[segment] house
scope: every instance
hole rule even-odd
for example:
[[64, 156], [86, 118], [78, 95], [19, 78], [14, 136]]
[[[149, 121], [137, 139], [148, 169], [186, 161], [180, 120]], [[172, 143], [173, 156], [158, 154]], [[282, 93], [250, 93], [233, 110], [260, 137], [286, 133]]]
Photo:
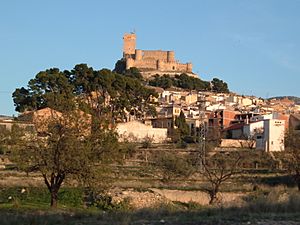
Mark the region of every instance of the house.
[[13, 117], [0, 116], [0, 130], [7, 130], [11, 131], [14, 126], [20, 127], [26, 130], [27, 131], [34, 131], [34, 124], [33, 124], [29, 122], [24, 122], [15, 120]]
[[218, 104], [213, 104], [209, 106], [206, 107], [206, 110], [209, 111], [224, 110], [226, 109], [226, 106], [220, 103], [216, 103]]
[[256, 103], [261, 102], [261, 101], [256, 98], [252, 97], [241, 96], [237, 95], [231, 95], [233, 94], [229, 95], [226, 99], [226, 101], [230, 103], [234, 103], [242, 107], [246, 107], [251, 105], [254, 104], [256, 105]]
[[246, 123], [237, 123], [232, 125], [224, 130], [224, 132], [228, 132], [226, 136], [231, 139], [250, 139], [255, 138], [255, 135], [262, 132], [263, 130], [264, 122], [262, 121], [254, 121], [256, 122]]
[[119, 136], [120, 141], [121, 141], [142, 142], [148, 139], [149, 139], [154, 143], [162, 143], [166, 141], [167, 139], [167, 128], [154, 128], [151, 126], [142, 123], [138, 121], [129, 121], [131, 122], [122, 123], [118, 123], [116, 127], [116, 130]]
[[29, 123], [34, 125], [35, 129], [39, 132], [43, 132], [47, 130], [50, 123], [54, 121], [56, 122], [59, 121], [64, 121], [69, 123], [67, 124], [72, 124], [72, 126], [75, 126], [85, 133], [90, 133], [91, 115], [87, 114], [82, 111], [78, 110], [74, 111], [74, 115], [76, 115], [76, 117], [72, 117], [70, 112], [67, 116], [60, 112], [51, 108], [47, 107], [42, 109], [32, 111], [28, 111], [23, 113], [19, 115], [17, 119], [19, 123]]
[[158, 117], [174, 117], [179, 116], [179, 115], [181, 111], [181, 106], [175, 104], [171, 104], [169, 105], [164, 105], [157, 107], [156, 108], [156, 112], [157, 110]]
[[227, 137], [233, 139], [250, 140], [254, 140], [255, 144], [257, 150], [262, 150], [268, 152], [279, 151], [283, 151], [284, 149], [285, 120], [271, 119], [266, 119], [258, 121], [253, 121], [249, 123], [240, 123], [234, 124], [224, 130], [227, 132]]
[[238, 112], [225, 109], [219, 109], [212, 112], [211, 112], [208, 118], [208, 127], [217, 127], [221, 129], [224, 129], [230, 126], [235, 117]]
[[257, 136], [256, 139], [256, 149], [259, 150], [263, 150], [267, 152], [284, 151], [284, 146], [285, 122], [284, 120], [270, 119], [268, 120], [264, 120], [263, 130], [262, 134]]
[[48, 107], [42, 109], [31, 111], [27, 111], [19, 115], [18, 118], [19, 121], [25, 121], [30, 122], [35, 124], [40, 123], [45, 121], [49, 121], [52, 119], [56, 119], [61, 118], [62, 114], [61, 112], [55, 110]]
[[197, 103], [198, 99], [198, 93], [196, 92], [186, 92], [188, 93], [183, 93], [181, 97], [181, 101], [187, 105], [191, 105]]
[[164, 100], [165, 100], [163, 96], [164, 92], [164, 89], [160, 87], [146, 86], [146, 87], [155, 91], [158, 95], [158, 97], [157, 98], [153, 96], [150, 96], [151, 103], [152, 102], [164, 102]]
[[172, 116], [159, 116], [155, 118], [149, 118], [143, 122], [148, 125], [149, 125], [154, 128], [162, 128], [167, 130], [167, 135], [169, 135], [171, 134], [173, 129], [174, 129], [174, 117]]
[[194, 118], [186, 118], [186, 122], [189, 128], [190, 135], [193, 136], [196, 134], [197, 128], [199, 128], [201, 124], [201, 122], [198, 117], [197, 119]]

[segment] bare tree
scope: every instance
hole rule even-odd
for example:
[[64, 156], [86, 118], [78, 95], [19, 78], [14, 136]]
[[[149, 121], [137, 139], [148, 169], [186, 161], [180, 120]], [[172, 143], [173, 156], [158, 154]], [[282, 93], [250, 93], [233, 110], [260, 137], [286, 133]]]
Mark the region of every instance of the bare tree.
[[113, 145], [117, 142], [114, 134], [108, 130], [102, 130], [91, 132], [91, 125], [86, 115], [81, 115], [77, 113], [67, 113], [55, 118], [51, 117], [46, 120], [41, 121], [42, 125], [42, 129], [37, 129], [39, 133], [28, 134], [20, 138], [18, 147], [15, 152], [14, 160], [18, 164], [19, 168], [28, 172], [35, 171], [41, 174], [51, 196], [51, 207], [57, 207], [58, 195], [59, 190], [66, 179], [75, 180], [86, 184], [96, 177], [99, 164], [106, 161], [109, 157], [113, 156], [112, 152], [116, 149]]
[[297, 184], [299, 192], [300, 190], [300, 133], [297, 131], [291, 130], [286, 134], [285, 141], [286, 150], [285, 155], [286, 163], [288, 170], [288, 171], [295, 181]]
[[228, 180], [238, 173], [238, 167], [241, 160], [241, 156], [236, 152], [232, 153], [218, 153], [204, 161], [204, 158], [202, 158], [202, 169], [200, 172], [206, 179], [208, 183], [208, 187], [204, 188], [204, 191], [208, 193], [210, 197], [210, 199], [209, 204], [213, 204], [217, 201], [217, 197], [220, 190], [220, 187]]
[[244, 140], [240, 142], [241, 146], [241, 147], [245, 148], [254, 149], [255, 147], [256, 141], [258, 136], [261, 136], [263, 133], [263, 128], [257, 128], [255, 129], [253, 130], [255, 131], [249, 132], [251, 133], [247, 135], [243, 133], [241, 136], [241, 139]]

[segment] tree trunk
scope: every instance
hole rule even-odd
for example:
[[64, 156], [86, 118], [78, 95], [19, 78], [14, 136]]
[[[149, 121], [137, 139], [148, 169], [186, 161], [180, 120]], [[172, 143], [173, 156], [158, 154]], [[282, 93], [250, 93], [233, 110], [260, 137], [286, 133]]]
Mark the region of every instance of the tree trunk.
[[216, 193], [213, 191], [212, 191], [208, 194], [210, 194], [210, 199], [209, 203], [210, 205], [214, 204], [214, 203], [216, 199]]
[[65, 175], [64, 173], [60, 173], [56, 175], [55, 175], [54, 171], [51, 175], [50, 182], [49, 181], [46, 174], [43, 174], [45, 184], [46, 184], [48, 189], [50, 193], [51, 199], [51, 204], [50, 204], [52, 208], [56, 208], [57, 206], [58, 196], [58, 192], [65, 177]]
[[51, 207], [53, 208], [57, 208], [58, 193], [59, 192], [55, 189], [52, 189], [51, 192]]
[[209, 194], [210, 195], [210, 199], [209, 204], [211, 205], [215, 203], [217, 199], [217, 195], [219, 191], [219, 186], [214, 186], [216, 187], [213, 187]]

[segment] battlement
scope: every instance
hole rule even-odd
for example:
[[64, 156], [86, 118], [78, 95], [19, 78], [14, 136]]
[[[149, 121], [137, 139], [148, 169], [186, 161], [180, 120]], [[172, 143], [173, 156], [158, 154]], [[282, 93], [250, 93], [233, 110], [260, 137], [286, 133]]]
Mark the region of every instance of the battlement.
[[175, 51], [151, 50], [144, 50], [136, 49], [136, 34], [132, 33], [130, 34], [125, 34], [123, 37], [124, 42], [123, 49], [123, 57], [126, 61], [126, 70], [132, 67], [136, 67], [142, 71], [150, 71], [152, 70], [156, 72], [170, 72], [175, 73], [173, 72], [186, 73], [192, 73], [192, 63], [181, 63], [175, 59]]

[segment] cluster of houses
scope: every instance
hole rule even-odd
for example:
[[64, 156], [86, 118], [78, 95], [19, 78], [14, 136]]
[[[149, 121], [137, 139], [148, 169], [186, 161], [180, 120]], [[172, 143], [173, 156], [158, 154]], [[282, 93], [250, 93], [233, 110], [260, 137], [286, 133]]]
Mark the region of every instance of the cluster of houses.
[[[300, 105], [286, 98], [280, 100], [274, 99], [270, 100], [266, 100], [252, 96], [243, 96], [232, 93], [222, 93], [206, 92], [188, 91], [176, 88], [163, 89], [156, 87], [152, 87], [159, 94], [157, 98], [152, 99], [155, 103], [157, 115], [145, 117], [138, 119], [129, 114], [126, 120], [117, 124], [116, 129], [121, 140], [140, 142], [148, 140], [154, 143], [163, 143], [169, 141], [173, 129], [177, 129], [174, 120], [183, 112], [191, 136], [197, 135], [197, 130], [205, 128], [207, 134], [217, 135], [216, 131], [221, 138], [220, 147], [227, 148], [248, 147], [270, 152], [284, 150], [284, 139], [285, 133], [289, 128], [300, 129]], [[53, 110], [47, 108], [36, 111], [23, 113], [17, 119], [12, 117], [0, 116], [0, 128], [11, 129], [12, 125], [16, 123], [30, 130], [34, 129], [34, 123], [41, 118], [46, 118], [51, 114], [53, 114]]]
[[300, 105], [286, 98], [279, 100], [275, 99], [267, 100], [253, 96], [245, 96], [232, 93], [224, 93], [185, 91], [180, 89], [170, 88], [165, 90], [161, 88], [155, 88], [159, 96], [153, 100], [157, 103], [156, 110], [158, 115], [154, 117], [146, 117], [141, 121], [136, 121], [135, 118], [131, 118], [117, 127], [121, 138], [133, 138], [140, 141], [150, 137], [154, 143], [164, 142], [170, 138], [172, 129], [176, 128], [174, 121], [183, 111], [187, 123], [189, 127], [191, 135], [198, 135], [195, 131], [205, 124], [207, 134], [220, 135], [221, 139], [220, 147], [225, 148], [234, 148], [243, 147], [253, 148], [270, 152], [284, 150], [284, 138], [286, 131], [290, 128], [300, 130]]

